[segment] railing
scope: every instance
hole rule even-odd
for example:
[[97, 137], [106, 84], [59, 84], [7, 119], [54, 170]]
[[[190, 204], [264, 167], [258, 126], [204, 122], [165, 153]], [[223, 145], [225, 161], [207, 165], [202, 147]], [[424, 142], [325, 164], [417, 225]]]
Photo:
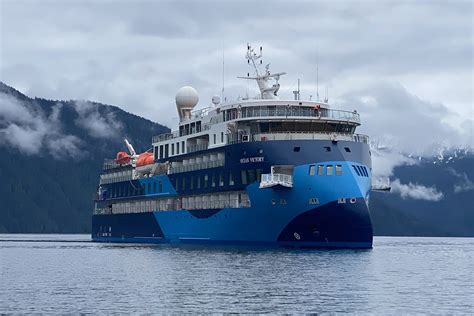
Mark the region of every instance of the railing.
[[236, 117], [230, 117], [233, 119], [244, 118], [267, 117], [280, 117], [284, 118], [293, 117], [309, 117], [319, 119], [325, 119], [346, 120], [358, 123], [360, 123], [360, 116], [356, 111], [334, 110], [320, 108], [320, 109], [310, 107], [281, 105], [279, 106], [258, 106], [244, 107], [237, 111]]
[[104, 159], [103, 168], [103, 170], [108, 170], [118, 168], [122, 166], [123, 165], [119, 165], [121, 164], [116, 163], [115, 159]]
[[191, 145], [186, 147], [186, 153], [189, 153], [204, 150], [208, 149], [208, 143], [204, 143], [204, 144]]
[[293, 185], [293, 179], [291, 175], [275, 173], [271, 173], [269, 174], [262, 174], [261, 177], [260, 187], [262, 188], [264, 187], [268, 187], [276, 185], [282, 185], [288, 187], [292, 187]]
[[282, 119], [303, 117], [317, 119], [342, 120], [360, 124], [360, 115], [355, 111], [336, 110], [303, 106], [297, 106], [279, 105], [277, 106], [251, 106], [238, 108], [234, 108], [230, 110], [225, 110], [225, 119], [223, 113], [224, 111], [215, 116], [210, 119], [210, 124], [205, 124], [200, 128], [195, 127], [185, 132], [180, 135], [180, 131], [158, 135], [152, 138], [153, 143], [159, 142], [176, 138], [182, 136], [189, 135], [210, 129], [211, 125], [231, 120], [246, 119], [266, 117], [278, 117]]
[[211, 201], [197, 201], [191, 202], [193, 201], [185, 202], [183, 200], [182, 207], [185, 209], [206, 209], [229, 208], [239, 208], [250, 207], [250, 201], [246, 198], [239, 201], [236, 197], [236, 199], [223, 200]]
[[175, 166], [172, 165], [169, 174], [185, 172], [218, 167], [224, 166], [226, 160], [222, 159], [216, 159], [218, 160], [202, 162], [185, 165]]
[[243, 135], [232, 134], [228, 135], [227, 140], [227, 144], [232, 144], [249, 141], [263, 141], [286, 140], [332, 140], [351, 141], [369, 144], [369, 138], [367, 135], [359, 134], [340, 133], [308, 132], [277, 132], [275, 133], [259, 133]]

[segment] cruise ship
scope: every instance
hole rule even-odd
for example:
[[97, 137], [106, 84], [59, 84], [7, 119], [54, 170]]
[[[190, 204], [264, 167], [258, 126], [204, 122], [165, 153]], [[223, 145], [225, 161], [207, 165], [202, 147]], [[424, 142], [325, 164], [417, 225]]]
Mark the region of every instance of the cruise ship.
[[299, 91], [294, 91], [294, 99], [279, 99], [280, 77], [286, 73], [271, 73], [268, 65], [262, 66], [262, 49], [254, 49], [248, 44], [246, 58], [252, 71], [239, 78], [256, 81], [260, 93], [254, 98], [247, 97], [228, 102], [215, 95], [207, 106], [196, 109], [200, 97], [194, 88], [186, 86], [179, 89], [175, 99], [180, 123], [175, 131], [153, 137], [151, 149], [143, 153], [136, 153], [132, 145], [125, 140], [129, 152], [118, 152], [115, 159], [105, 160], [92, 216], [92, 241], [102, 242], [241, 245], [253, 245], [269, 247], [350, 248], [372, 248], [373, 231], [368, 207], [372, 176], [371, 155], [367, 136], [355, 133], [361, 123], [358, 112], [332, 109], [327, 100], [301, 100]]

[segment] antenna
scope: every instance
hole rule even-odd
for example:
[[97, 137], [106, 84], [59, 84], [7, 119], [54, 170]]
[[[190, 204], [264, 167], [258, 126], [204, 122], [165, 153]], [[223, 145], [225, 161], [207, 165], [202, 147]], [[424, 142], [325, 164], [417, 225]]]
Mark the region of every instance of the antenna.
[[296, 100], [300, 100], [300, 79], [297, 79], [297, 90], [294, 90], [293, 92], [295, 101]]
[[298, 96], [298, 100], [300, 100], [300, 80], [298, 77], [297, 84], [298, 82], [297, 86]]
[[318, 65], [316, 68], [316, 84], [317, 92], [316, 90], [317, 94], [316, 94], [317, 96], [317, 101], [319, 101], [319, 78]]
[[221, 100], [224, 100], [225, 80], [224, 82], [225, 74], [225, 65], [224, 46], [224, 42], [222, 42], [222, 87], [221, 96]]

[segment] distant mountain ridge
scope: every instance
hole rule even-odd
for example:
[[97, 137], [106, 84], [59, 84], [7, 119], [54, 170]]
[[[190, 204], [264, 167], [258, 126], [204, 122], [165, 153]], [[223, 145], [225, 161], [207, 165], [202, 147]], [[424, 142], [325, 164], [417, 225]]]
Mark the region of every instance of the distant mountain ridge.
[[[170, 131], [168, 128], [133, 114], [124, 111], [117, 107], [94, 102], [78, 101], [60, 101], [37, 98], [33, 99], [0, 82], [0, 147], [3, 153], [0, 157], [0, 220], [0, 232], [68, 233], [89, 232], [93, 204], [92, 198], [98, 184], [98, 178], [104, 158], [113, 158], [118, 150], [126, 150], [122, 138], [127, 137], [139, 152], [150, 148], [152, 136]], [[22, 142], [31, 142], [31, 146], [18, 146]]]
[[[118, 150], [125, 150], [122, 138], [127, 137], [139, 152], [150, 148], [152, 136], [170, 131], [168, 128], [110, 105], [77, 100], [61, 101], [31, 98], [0, 82], [0, 147], [3, 153], [0, 157], [0, 233], [86, 233], [90, 231], [92, 200], [98, 184], [98, 179], [104, 158], [113, 158]], [[404, 159], [411, 159], [417, 163], [399, 165], [393, 169], [392, 180], [399, 184], [398, 193], [372, 193], [370, 209], [375, 235], [448, 236], [474, 236], [474, 209], [473, 205], [474, 187], [474, 155], [471, 148], [448, 148], [440, 146], [430, 157], [420, 157], [404, 153]], [[412, 198], [413, 190], [421, 188], [436, 195], [434, 200]], [[388, 152], [393, 149], [378, 144], [376, 150]]]

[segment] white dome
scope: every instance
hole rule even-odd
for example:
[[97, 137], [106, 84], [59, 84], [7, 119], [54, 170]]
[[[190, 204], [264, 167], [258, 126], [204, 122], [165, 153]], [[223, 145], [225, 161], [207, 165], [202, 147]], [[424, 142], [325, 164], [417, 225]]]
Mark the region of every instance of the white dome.
[[197, 91], [192, 87], [188, 86], [183, 86], [185, 87], [180, 88], [177, 93], [175, 99], [178, 110], [181, 109], [191, 109], [197, 104], [199, 100], [199, 96]]

